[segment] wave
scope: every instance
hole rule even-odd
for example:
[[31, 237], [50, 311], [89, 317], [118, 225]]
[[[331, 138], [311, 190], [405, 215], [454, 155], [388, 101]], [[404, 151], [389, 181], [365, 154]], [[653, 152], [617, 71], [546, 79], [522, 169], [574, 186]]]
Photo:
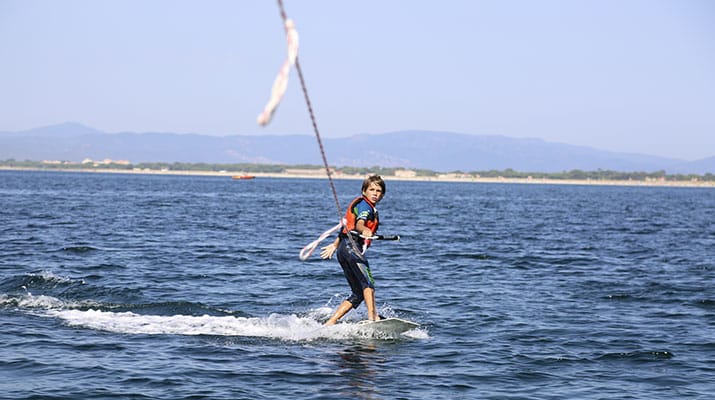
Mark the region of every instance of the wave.
[[64, 252], [75, 253], [85, 253], [94, 251], [99, 250], [98, 248], [90, 246], [84, 245], [76, 245], [72, 246], [66, 246], [61, 248], [60, 251]]
[[[65, 321], [68, 325], [125, 334], [168, 335], [200, 335], [257, 337], [277, 339], [289, 341], [312, 341], [322, 339], [351, 339], [355, 338], [376, 339], [396, 339], [401, 336], [374, 332], [357, 323], [341, 323], [333, 326], [325, 327], [316, 319], [296, 315], [272, 314], [267, 317], [255, 317], [171, 315], [167, 316], [137, 314], [133, 312], [112, 312], [96, 310], [51, 310], [49, 314]], [[417, 329], [406, 333], [403, 336], [419, 339], [428, 338], [426, 330]]]
[[4, 292], [17, 292], [15, 291], [29, 292], [34, 289], [43, 290], [49, 290], [59, 288], [63, 288], [74, 285], [86, 285], [84, 279], [74, 279], [56, 275], [49, 271], [42, 271], [37, 273], [29, 273], [24, 275], [11, 277], [0, 282], [0, 289]]
[[[24, 293], [0, 294], [0, 308], [15, 308], [33, 315], [60, 319], [68, 326], [125, 334], [160, 335], [198, 335], [256, 337], [291, 341], [339, 340], [348, 339], [398, 339], [402, 338], [423, 339], [429, 338], [427, 331], [421, 327], [398, 336], [375, 332], [353, 320], [326, 327], [321, 323], [333, 312], [331, 307], [326, 306], [311, 310], [303, 315], [273, 313], [266, 317], [251, 317], [239, 312], [220, 309], [197, 303], [180, 301], [142, 304], [112, 304], [89, 300], [66, 300], [47, 294], [35, 295], [24, 289]], [[61, 277], [47, 272], [14, 278], [3, 284], [21, 285], [33, 282], [35, 286], [73, 285], [80, 282], [84, 284], [82, 280]]]
[[42, 271], [38, 273], [30, 273], [26, 275], [26, 277], [37, 282], [42, 282], [50, 284], [63, 284], [77, 282], [84, 284], [84, 280], [80, 279], [74, 279], [66, 277], [56, 275], [50, 271]]
[[642, 350], [643, 351], [609, 353], [605, 353], [597, 358], [599, 360], [619, 360], [642, 361], [657, 361], [665, 359], [670, 359], [675, 356], [672, 352], [665, 350], [660, 350], [648, 351]]
[[16, 296], [2, 294], [0, 297], [0, 307], [14, 307], [26, 310], [41, 310], [64, 309], [70, 308], [71, 309], [92, 308], [100, 305], [99, 303], [91, 301], [65, 301], [52, 296], [42, 295], [36, 296], [31, 294]]

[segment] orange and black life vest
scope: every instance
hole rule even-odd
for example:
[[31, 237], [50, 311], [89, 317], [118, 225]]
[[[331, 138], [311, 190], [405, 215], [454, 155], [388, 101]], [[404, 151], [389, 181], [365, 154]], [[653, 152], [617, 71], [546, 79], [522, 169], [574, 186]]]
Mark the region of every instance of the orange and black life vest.
[[[378, 212], [373, 204], [368, 199], [361, 195], [352, 201], [347, 209], [344, 217], [346, 221], [346, 224], [342, 232], [341, 236], [346, 236], [350, 231], [355, 230], [358, 219], [357, 206], [361, 201], [365, 201], [371, 208], [372, 219], [365, 219], [365, 226], [371, 230], [373, 234], [377, 231], [379, 224]], [[369, 240], [364, 240], [364, 244], [369, 245], [371, 241]], [[358, 238], [361, 243], [363, 242], [362, 238]]]

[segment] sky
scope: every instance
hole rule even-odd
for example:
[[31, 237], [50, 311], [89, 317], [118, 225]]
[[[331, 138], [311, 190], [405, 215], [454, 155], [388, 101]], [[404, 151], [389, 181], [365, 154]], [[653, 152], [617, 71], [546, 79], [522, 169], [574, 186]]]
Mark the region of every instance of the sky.
[[[286, 14], [295, 21], [300, 40], [299, 58], [322, 138], [412, 130], [426, 130], [540, 139], [613, 151], [647, 154], [689, 160], [715, 156], [715, 1], [706, 0], [372, 0], [350, 1], [318, 0], [284, 0]], [[215, 135], [314, 134], [296, 72], [291, 72], [287, 92], [269, 127], [259, 127], [255, 121], [268, 99], [275, 76], [286, 55], [286, 42], [277, 2], [269, 0], [0, 0], [0, 131], [18, 131], [71, 121], [109, 132], [171, 132]]]

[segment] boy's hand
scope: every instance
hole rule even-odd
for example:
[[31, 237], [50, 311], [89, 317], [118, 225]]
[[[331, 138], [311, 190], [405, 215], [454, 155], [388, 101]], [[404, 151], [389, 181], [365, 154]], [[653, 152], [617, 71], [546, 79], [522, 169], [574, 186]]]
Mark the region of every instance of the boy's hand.
[[332, 257], [338, 247], [334, 244], [330, 244], [330, 245], [323, 247], [321, 252], [320, 255], [322, 259], [327, 259], [332, 258]]

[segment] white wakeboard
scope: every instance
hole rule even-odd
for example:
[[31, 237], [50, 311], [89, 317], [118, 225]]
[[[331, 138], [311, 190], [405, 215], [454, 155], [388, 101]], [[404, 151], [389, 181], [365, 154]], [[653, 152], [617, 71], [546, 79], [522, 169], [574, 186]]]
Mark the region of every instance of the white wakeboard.
[[387, 318], [376, 321], [363, 321], [359, 322], [360, 328], [369, 330], [372, 332], [385, 335], [398, 335], [408, 331], [419, 327], [420, 325], [414, 322], [398, 318]]

